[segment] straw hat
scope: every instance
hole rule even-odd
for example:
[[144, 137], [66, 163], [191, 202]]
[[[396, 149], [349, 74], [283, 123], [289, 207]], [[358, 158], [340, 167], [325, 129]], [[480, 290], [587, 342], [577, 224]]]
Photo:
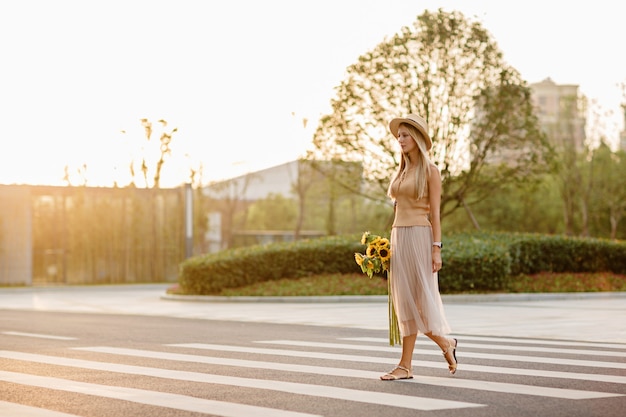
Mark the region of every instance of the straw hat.
[[398, 130], [399, 126], [403, 123], [408, 124], [413, 126], [423, 135], [425, 142], [427, 150], [430, 150], [432, 146], [432, 141], [429, 135], [427, 122], [421, 117], [415, 114], [410, 114], [404, 118], [394, 118], [389, 124], [390, 130], [394, 137], [398, 137]]

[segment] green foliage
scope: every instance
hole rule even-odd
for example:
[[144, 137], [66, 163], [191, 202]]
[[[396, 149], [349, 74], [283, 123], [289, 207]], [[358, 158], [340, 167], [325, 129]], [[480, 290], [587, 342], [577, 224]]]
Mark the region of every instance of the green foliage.
[[270, 193], [266, 198], [255, 201], [247, 210], [245, 223], [251, 230], [294, 230], [297, 217], [297, 204], [293, 199], [289, 199], [279, 194]]
[[226, 288], [219, 293], [220, 296], [277, 296], [281, 297], [296, 296], [309, 296], [330, 295], [334, 296], [369, 295], [386, 295], [388, 287], [387, 280], [379, 278], [371, 279], [360, 273], [350, 274], [324, 274], [294, 279], [288, 278], [257, 283], [249, 286], [236, 288]]
[[315, 274], [328, 273], [352, 273], [361, 271], [354, 259], [354, 253], [363, 250], [364, 246], [359, 243], [360, 237], [355, 235], [347, 237], [330, 237], [286, 243], [278, 243], [237, 248], [207, 255], [191, 258], [181, 263], [179, 281], [181, 292], [189, 294], [215, 294], [225, 288], [234, 288], [260, 282], [285, 278], [297, 278]]
[[588, 292], [611, 291], [626, 291], [626, 275], [607, 272], [595, 273], [557, 273], [550, 272], [530, 275], [522, 275], [517, 277], [510, 285], [508, 289], [511, 292], [523, 292], [527, 293], [546, 292]]
[[512, 275], [523, 274], [532, 274], [540, 272], [612, 272], [621, 274], [626, 273], [626, 244], [602, 239], [579, 238], [560, 236], [538, 235], [521, 235], [511, 240], [509, 250], [513, 257], [512, 270]]
[[[486, 198], [469, 206], [482, 231], [496, 231], [522, 233], [556, 234], [564, 232], [562, 203], [558, 196], [558, 186], [555, 182], [554, 176], [544, 174], [538, 182], [508, 184]], [[446, 217], [445, 228], [448, 232], [454, 233], [475, 231], [474, 225], [469, 219], [466, 210], [459, 210]]]
[[[501, 233], [473, 233], [447, 236], [443, 252], [444, 265], [440, 273], [440, 288], [443, 293], [500, 291], [507, 290], [521, 274], [532, 274], [540, 272], [611, 272], [617, 274], [626, 274], [626, 243], [596, 239], [584, 239], [561, 236]], [[180, 292], [186, 294], [218, 294], [228, 288], [236, 288], [267, 281], [324, 274], [360, 273], [360, 269], [354, 259], [354, 252], [364, 252], [365, 246], [360, 243], [360, 234], [343, 236], [240, 248], [188, 259], [181, 264], [179, 278]]]
[[590, 190], [589, 197], [591, 217], [591, 228], [595, 235], [607, 236], [614, 239], [625, 235], [619, 235], [619, 226], [626, 215], [626, 188], [623, 183], [626, 176], [626, 151], [612, 152], [607, 145], [601, 144], [593, 153], [588, 165]]
[[[332, 112], [322, 117], [313, 139], [315, 149], [309, 157], [362, 162], [366, 179], [379, 185], [367, 195], [373, 199], [386, 200], [385, 193], [389, 179], [398, 166], [400, 156], [396, 141], [388, 130], [388, 123], [392, 118], [409, 113], [418, 113], [427, 120], [433, 141], [432, 157], [439, 167], [443, 178], [442, 217], [474, 199], [481, 199], [504, 184], [521, 180], [527, 181], [536, 174], [546, 170], [550, 149], [535, 117], [529, 89], [517, 71], [506, 64], [495, 42], [481, 24], [465, 18], [461, 12], [426, 11], [416, 19], [412, 27], [406, 27], [390, 39], [386, 39], [348, 68], [346, 77], [336, 89], [337, 95], [331, 102]], [[523, 152], [524, 157], [517, 159], [515, 164], [499, 166], [494, 175], [478, 175], [490, 158], [503, 150]]]
[[505, 240], [501, 240], [497, 236], [488, 234], [468, 234], [464, 235], [454, 235], [446, 238], [446, 244], [442, 250], [443, 266], [439, 274], [439, 284], [441, 292], [482, 291], [503, 290], [507, 286], [511, 270], [511, 257]]

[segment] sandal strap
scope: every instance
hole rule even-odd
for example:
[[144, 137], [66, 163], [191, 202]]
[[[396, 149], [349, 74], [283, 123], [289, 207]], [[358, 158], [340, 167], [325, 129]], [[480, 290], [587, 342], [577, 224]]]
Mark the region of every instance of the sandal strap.
[[400, 365], [398, 365], [390, 372], [392, 372], [397, 369], [403, 370], [404, 371], [408, 373], [406, 374], [410, 374], [411, 372], [411, 370], [407, 368]]
[[[448, 348], [444, 351], [443, 350], [443, 355], [445, 356], [451, 351], [453, 351], [453, 353], [456, 349], [456, 343], [455, 345], [449, 344]], [[457, 340], [455, 339], [454, 339], [455, 341]]]
[[412, 371], [409, 369], [400, 365], [396, 365], [392, 370], [387, 373], [387, 375], [392, 375], [395, 370], [399, 369], [406, 372], [407, 373], [407, 377], [411, 377], [412, 375]]
[[444, 351], [443, 352], [444, 357], [446, 355], [451, 351], [455, 351], [456, 347], [451, 346], [449, 348]]

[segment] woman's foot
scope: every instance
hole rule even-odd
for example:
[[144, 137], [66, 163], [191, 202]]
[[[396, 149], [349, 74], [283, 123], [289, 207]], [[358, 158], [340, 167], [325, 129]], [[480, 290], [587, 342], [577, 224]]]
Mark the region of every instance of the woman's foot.
[[457, 368], [456, 349], [458, 345], [457, 339], [452, 339], [454, 343], [453, 345], [449, 340], [449, 345], [447, 349], [443, 353], [444, 357], [448, 363], [449, 371], [451, 374], [455, 374]]
[[381, 376], [380, 379], [384, 381], [393, 380], [408, 379], [412, 379], [413, 377], [412, 371], [408, 368], [399, 365], [387, 373]]

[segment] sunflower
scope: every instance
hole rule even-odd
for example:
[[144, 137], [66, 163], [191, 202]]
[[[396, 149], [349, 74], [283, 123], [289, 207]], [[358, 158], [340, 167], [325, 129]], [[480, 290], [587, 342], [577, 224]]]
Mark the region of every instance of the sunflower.
[[[376, 274], [384, 273], [389, 274], [390, 268], [391, 246], [389, 239], [371, 233], [368, 231], [363, 233], [360, 243], [365, 246], [365, 254], [359, 253], [354, 254], [355, 260], [364, 274], [366, 274], [370, 279]], [[390, 288], [389, 287], [388, 292], [389, 322], [389, 331], [390, 343], [393, 347], [394, 344], [401, 343], [400, 332], [398, 325], [398, 320], [395, 314]], [[390, 285], [390, 279], [387, 284]]]
[[389, 239], [385, 238], [379, 238], [377, 242], [377, 246], [380, 248], [378, 249], [385, 248], [389, 249], [390, 245], [390, 243]]
[[364, 232], [361, 239], [361, 244], [366, 245], [365, 253], [354, 253], [355, 260], [363, 272], [371, 278], [375, 274], [389, 271], [391, 250], [389, 239], [368, 232]]
[[380, 259], [383, 263], [383, 264], [390, 259], [390, 250], [386, 247], [379, 247], [378, 250], [378, 254], [380, 258]]
[[355, 253], [355, 260], [358, 265], [361, 266], [363, 263], [364, 258], [363, 257], [360, 253]]

